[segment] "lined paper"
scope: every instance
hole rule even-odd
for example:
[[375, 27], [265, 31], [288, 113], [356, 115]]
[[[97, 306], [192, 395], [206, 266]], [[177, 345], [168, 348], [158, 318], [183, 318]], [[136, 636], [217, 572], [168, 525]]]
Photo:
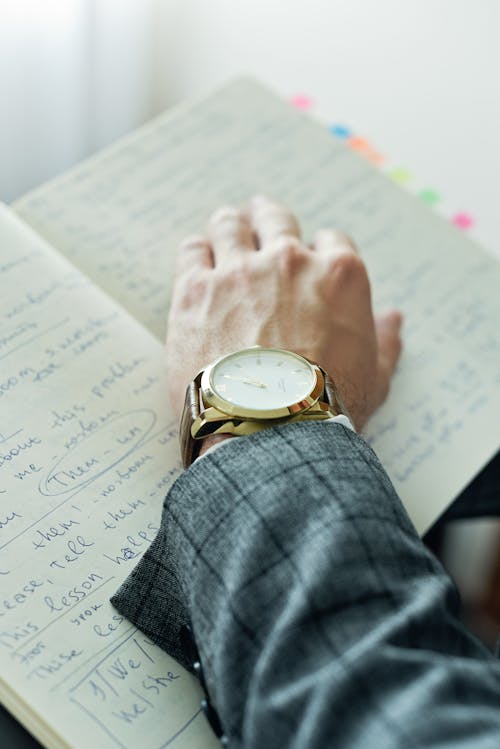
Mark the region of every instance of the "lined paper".
[[1, 286], [0, 391], [0, 699], [47, 747], [80, 749], [142, 746], [155, 749], [168, 745], [202, 749], [219, 746], [199, 710], [200, 690], [196, 680], [115, 611], [108, 600], [148, 547], [159, 527], [164, 494], [181, 469], [176, 428], [167, 405], [162, 346], [153, 336], [5, 208], [0, 208]]

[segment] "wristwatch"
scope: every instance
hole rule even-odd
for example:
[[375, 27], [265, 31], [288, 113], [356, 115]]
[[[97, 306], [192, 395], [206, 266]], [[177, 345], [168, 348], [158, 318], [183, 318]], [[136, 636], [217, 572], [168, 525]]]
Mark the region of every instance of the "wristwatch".
[[180, 430], [180, 439], [183, 462], [185, 469], [197, 458], [201, 444], [200, 440], [212, 434], [248, 435], [271, 426], [292, 422], [310, 420], [324, 420], [342, 414], [348, 415], [334, 383], [326, 372], [316, 363], [296, 353], [281, 349], [254, 346], [222, 357], [200, 371], [187, 388]]

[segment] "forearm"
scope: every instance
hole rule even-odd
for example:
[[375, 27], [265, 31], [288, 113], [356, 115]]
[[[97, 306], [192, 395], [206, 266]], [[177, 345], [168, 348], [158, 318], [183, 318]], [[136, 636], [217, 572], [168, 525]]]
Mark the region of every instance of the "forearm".
[[[238, 440], [196, 463], [176, 484], [168, 499], [166, 539], [199, 648], [209, 691], [233, 746], [325, 747], [334, 739], [336, 747], [365, 746], [370, 735], [381, 735], [384, 747], [407, 745], [443, 746], [443, 735], [449, 736], [449, 746], [459, 745], [455, 729], [462, 735], [475, 730], [468, 746], [487, 746], [500, 727], [497, 705], [500, 698], [499, 671], [484, 649], [471, 638], [459, 622], [457, 596], [449, 578], [421, 544], [380, 465], [362, 441], [341, 427], [316, 424], [289, 427]], [[477, 710], [484, 721], [481, 735], [477, 729]], [[308, 440], [297, 440], [308, 429]]]

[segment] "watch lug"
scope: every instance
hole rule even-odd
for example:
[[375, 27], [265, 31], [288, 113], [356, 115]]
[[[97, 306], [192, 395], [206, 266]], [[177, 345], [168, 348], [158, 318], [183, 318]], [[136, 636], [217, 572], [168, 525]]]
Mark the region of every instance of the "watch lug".
[[191, 428], [191, 435], [193, 439], [199, 439], [205, 437], [210, 434], [216, 433], [218, 428], [217, 425], [218, 422], [225, 427], [227, 426], [227, 433], [232, 433], [232, 427], [233, 423], [226, 414], [213, 407], [209, 407], [200, 413], [193, 422]]

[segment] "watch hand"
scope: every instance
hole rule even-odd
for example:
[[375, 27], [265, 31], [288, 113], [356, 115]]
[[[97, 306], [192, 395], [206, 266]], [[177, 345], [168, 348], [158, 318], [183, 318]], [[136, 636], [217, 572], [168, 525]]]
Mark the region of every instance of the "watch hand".
[[225, 374], [224, 373], [223, 377], [231, 380], [243, 382], [245, 384], [253, 385], [260, 388], [267, 388], [267, 385], [261, 382], [244, 377], [237, 377]]

